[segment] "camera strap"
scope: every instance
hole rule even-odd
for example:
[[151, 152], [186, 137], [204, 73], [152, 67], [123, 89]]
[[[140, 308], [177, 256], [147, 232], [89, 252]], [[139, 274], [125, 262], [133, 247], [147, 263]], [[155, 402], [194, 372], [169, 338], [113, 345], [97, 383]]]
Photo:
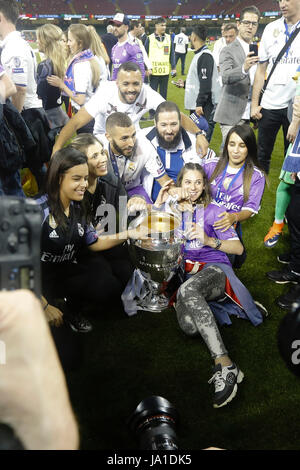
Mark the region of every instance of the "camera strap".
[[293, 32], [290, 36], [288, 40], [285, 44], [284, 46], [279, 53], [266, 80], [265, 81], [264, 85], [260, 93], [259, 104], [260, 105], [261, 100], [269, 82], [272, 75], [277, 65], [278, 64], [285, 53], [289, 48], [293, 41], [296, 37], [298, 34], [300, 30], [300, 26], [298, 26]]

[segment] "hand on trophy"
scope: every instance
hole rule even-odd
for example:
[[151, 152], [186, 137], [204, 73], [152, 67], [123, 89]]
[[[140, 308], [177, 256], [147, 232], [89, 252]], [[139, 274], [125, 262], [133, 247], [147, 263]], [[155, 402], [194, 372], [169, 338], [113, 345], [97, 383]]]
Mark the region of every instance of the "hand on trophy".
[[185, 188], [172, 186], [167, 193], [173, 197], [177, 197], [178, 201], [188, 200], [189, 198], [189, 193], [187, 189]]
[[139, 211], [147, 210], [147, 204], [146, 200], [142, 197], [137, 195], [138, 196], [134, 196], [130, 199], [129, 200], [127, 204], [128, 213], [131, 214], [135, 213]]
[[192, 221], [190, 228], [185, 233], [185, 237], [189, 240], [197, 239], [200, 240], [203, 245], [207, 245], [208, 243], [209, 238], [205, 232], [203, 226], [200, 225], [193, 222]]
[[142, 224], [137, 227], [133, 229], [129, 229], [128, 232], [128, 238], [139, 240], [147, 239], [148, 237], [149, 230], [148, 225], [144, 224]]
[[167, 201], [167, 200], [170, 195], [170, 193], [169, 192], [171, 187], [173, 187], [173, 182], [169, 180], [163, 185], [160, 191], [154, 204], [154, 206], [158, 208]]

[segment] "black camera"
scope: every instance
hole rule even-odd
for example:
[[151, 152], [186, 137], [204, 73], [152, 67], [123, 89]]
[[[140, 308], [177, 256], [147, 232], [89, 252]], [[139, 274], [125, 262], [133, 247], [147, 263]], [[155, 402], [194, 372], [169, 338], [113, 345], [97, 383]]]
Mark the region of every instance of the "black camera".
[[131, 430], [135, 435], [138, 440], [140, 450], [173, 451], [178, 449], [177, 438], [175, 430], [178, 419], [178, 414], [174, 406], [169, 401], [162, 397], [156, 396], [150, 396], [140, 402], [136, 409], [131, 416], [128, 423]]
[[283, 319], [280, 324], [278, 331], [278, 345], [279, 351], [289, 370], [294, 374], [300, 377], [300, 297], [297, 302], [294, 303], [290, 311]]
[[40, 240], [42, 217], [41, 211], [39, 206], [34, 200], [9, 196], [0, 196], [0, 263], [1, 267], [0, 274], [0, 290], [9, 291], [19, 289], [31, 289], [39, 298], [41, 295], [41, 279], [40, 256]]

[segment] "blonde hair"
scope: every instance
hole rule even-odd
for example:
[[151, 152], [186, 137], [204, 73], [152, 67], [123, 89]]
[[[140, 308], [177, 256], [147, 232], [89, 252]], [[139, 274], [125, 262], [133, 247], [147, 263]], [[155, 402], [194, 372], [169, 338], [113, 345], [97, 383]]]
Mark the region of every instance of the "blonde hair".
[[110, 64], [110, 60], [104, 45], [101, 40], [101, 39], [96, 30], [94, 26], [90, 25], [87, 26], [91, 37], [91, 43], [90, 48], [95, 56], [103, 58], [106, 64]]
[[[74, 37], [78, 43], [81, 51], [86, 50], [91, 48], [91, 41], [92, 43], [91, 35], [86, 25], [78, 24], [73, 24], [69, 26], [68, 30]], [[94, 58], [89, 61], [90, 63], [92, 74], [92, 84], [94, 88], [97, 88], [99, 84], [100, 78], [101, 73], [99, 64], [97, 60]]]
[[65, 56], [61, 46], [60, 42], [63, 32], [58, 26], [51, 24], [45, 24], [37, 29], [37, 37], [39, 42], [43, 49], [45, 56], [51, 60], [53, 67], [53, 73], [59, 77], [63, 79], [65, 74]]

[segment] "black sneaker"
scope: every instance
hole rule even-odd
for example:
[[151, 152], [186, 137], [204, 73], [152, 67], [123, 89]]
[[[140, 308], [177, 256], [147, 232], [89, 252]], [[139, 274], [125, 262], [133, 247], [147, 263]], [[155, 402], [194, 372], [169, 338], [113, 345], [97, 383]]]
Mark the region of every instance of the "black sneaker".
[[223, 367], [218, 363], [214, 368], [214, 374], [208, 382], [209, 384], [214, 383], [215, 391], [213, 403], [213, 407], [216, 408], [222, 407], [226, 405], [236, 396], [237, 390], [237, 384], [241, 383], [244, 377], [243, 371], [240, 371], [237, 365], [233, 363], [231, 366]]
[[63, 316], [66, 323], [70, 326], [73, 331], [80, 333], [86, 333], [91, 331], [93, 327], [92, 326], [92, 325], [87, 319], [83, 317], [79, 314], [71, 314], [69, 313]]
[[274, 282], [281, 284], [291, 283], [296, 284], [300, 282], [300, 275], [295, 274], [293, 271], [291, 271], [289, 267], [287, 269], [280, 271], [271, 271], [266, 273], [267, 277]]
[[278, 263], [279, 262], [283, 264], [289, 264], [291, 258], [290, 253], [284, 253], [277, 256]]
[[263, 305], [259, 302], [254, 300], [254, 302], [257, 308], [261, 313], [264, 318], [266, 318], [270, 317], [270, 314], [264, 305]]
[[279, 307], [283, 309], [290, 310], [294, 302], [299, 302], [300, 300], [300, 284], [296, 284], [298, 285], [293, 286], [287, 293], [280, 296], [276, 299], [276, 302]]

